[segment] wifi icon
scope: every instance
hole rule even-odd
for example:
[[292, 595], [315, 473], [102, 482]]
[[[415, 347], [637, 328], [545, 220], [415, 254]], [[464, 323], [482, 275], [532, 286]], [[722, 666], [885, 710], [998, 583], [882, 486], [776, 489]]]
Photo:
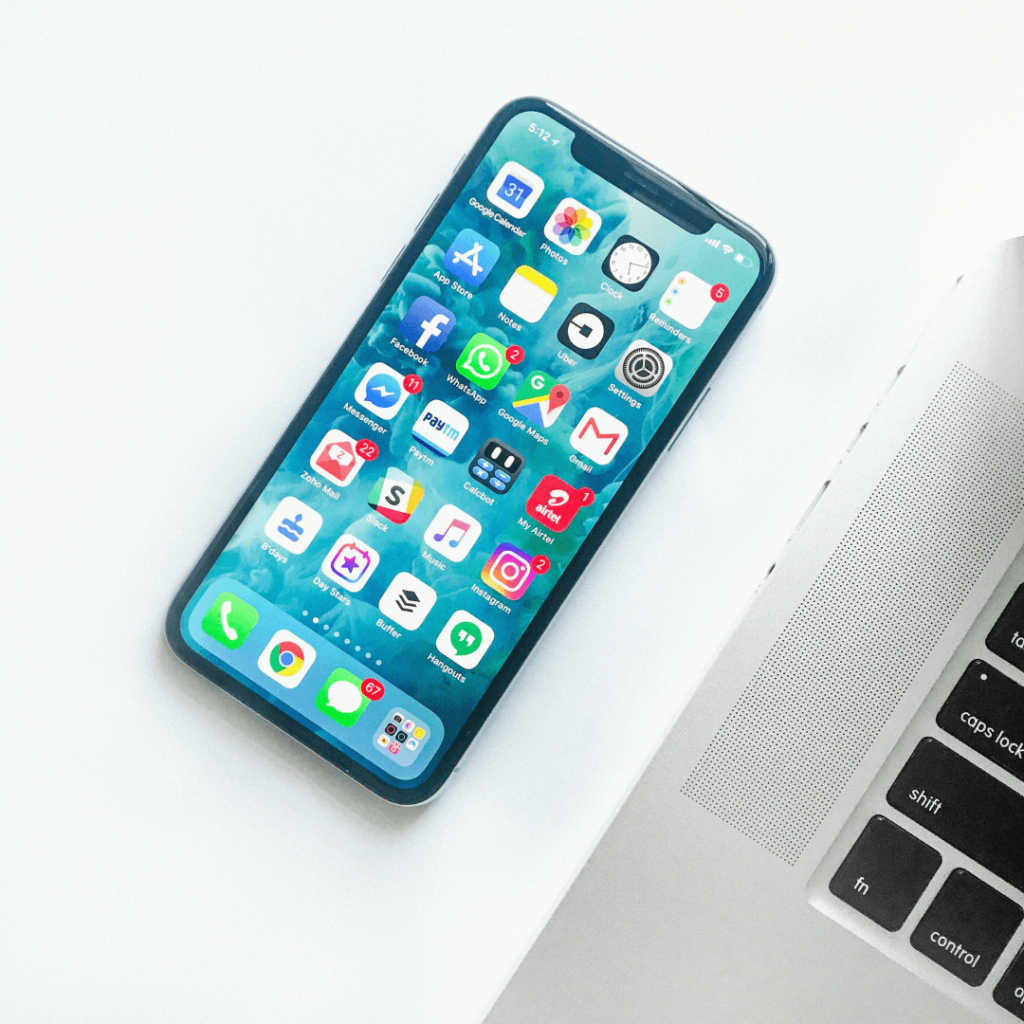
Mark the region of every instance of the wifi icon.
[[723, 253], [728, 254], [732, 253], [734, 251], [733, 247], [723, 243], [722, 248]]

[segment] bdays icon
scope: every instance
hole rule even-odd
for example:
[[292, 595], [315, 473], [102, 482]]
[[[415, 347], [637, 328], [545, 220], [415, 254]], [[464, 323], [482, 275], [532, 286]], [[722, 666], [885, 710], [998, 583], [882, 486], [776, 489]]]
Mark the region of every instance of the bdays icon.
[[554, 475], [544, 476], [526, 503], [526, 511], [533, 518], [542, 523], [552, 532], [562, 532], [570, 525], [580, 508], [592, 504], [595, 497], [594, 491], [587, 487], [577, 489]]

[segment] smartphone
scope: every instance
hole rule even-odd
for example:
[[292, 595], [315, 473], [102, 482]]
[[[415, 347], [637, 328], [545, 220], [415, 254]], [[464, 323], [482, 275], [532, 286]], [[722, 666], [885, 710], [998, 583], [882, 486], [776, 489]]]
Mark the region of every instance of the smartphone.
[[449, 775], [640, 484], [706, 391], [710, 377], [769, 289], [775, 264], [768, 243], [752, 229], [550, 102], [528, 97], [501, 108], [462, 161], [322, 377], [177, 595], [165, 623], [171, 648], [188, 664], [378, 795], [397, 804], [416, 804], [433, 796]]

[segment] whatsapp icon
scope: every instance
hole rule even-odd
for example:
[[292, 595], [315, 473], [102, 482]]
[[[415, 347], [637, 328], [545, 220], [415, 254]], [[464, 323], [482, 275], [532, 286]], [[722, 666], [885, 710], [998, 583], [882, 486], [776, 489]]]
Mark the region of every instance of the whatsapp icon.
[[490, 390], [497, 386], [510, 365], [506, 355], [506, 347], [486, 334], [479, 332], [472, 336], [456, 362], [456, 370], [483, 390]]
[[436, 645], [440, 652], [461, 667], [471, 669], [476, 667], [494, 639], [494, 631], [485, 623], [467, 611], [457, 611], [450, 618], [437, 638]]

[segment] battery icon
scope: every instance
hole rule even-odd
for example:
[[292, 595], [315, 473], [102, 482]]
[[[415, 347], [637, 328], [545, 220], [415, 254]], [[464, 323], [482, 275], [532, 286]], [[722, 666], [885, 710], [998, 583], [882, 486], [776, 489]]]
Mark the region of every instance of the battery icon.
[[743, 267], [748, 268], [752, 267], [752, 263], [751, 259], [738, 252], [734, 258], [735, 262], [740, 263]]

